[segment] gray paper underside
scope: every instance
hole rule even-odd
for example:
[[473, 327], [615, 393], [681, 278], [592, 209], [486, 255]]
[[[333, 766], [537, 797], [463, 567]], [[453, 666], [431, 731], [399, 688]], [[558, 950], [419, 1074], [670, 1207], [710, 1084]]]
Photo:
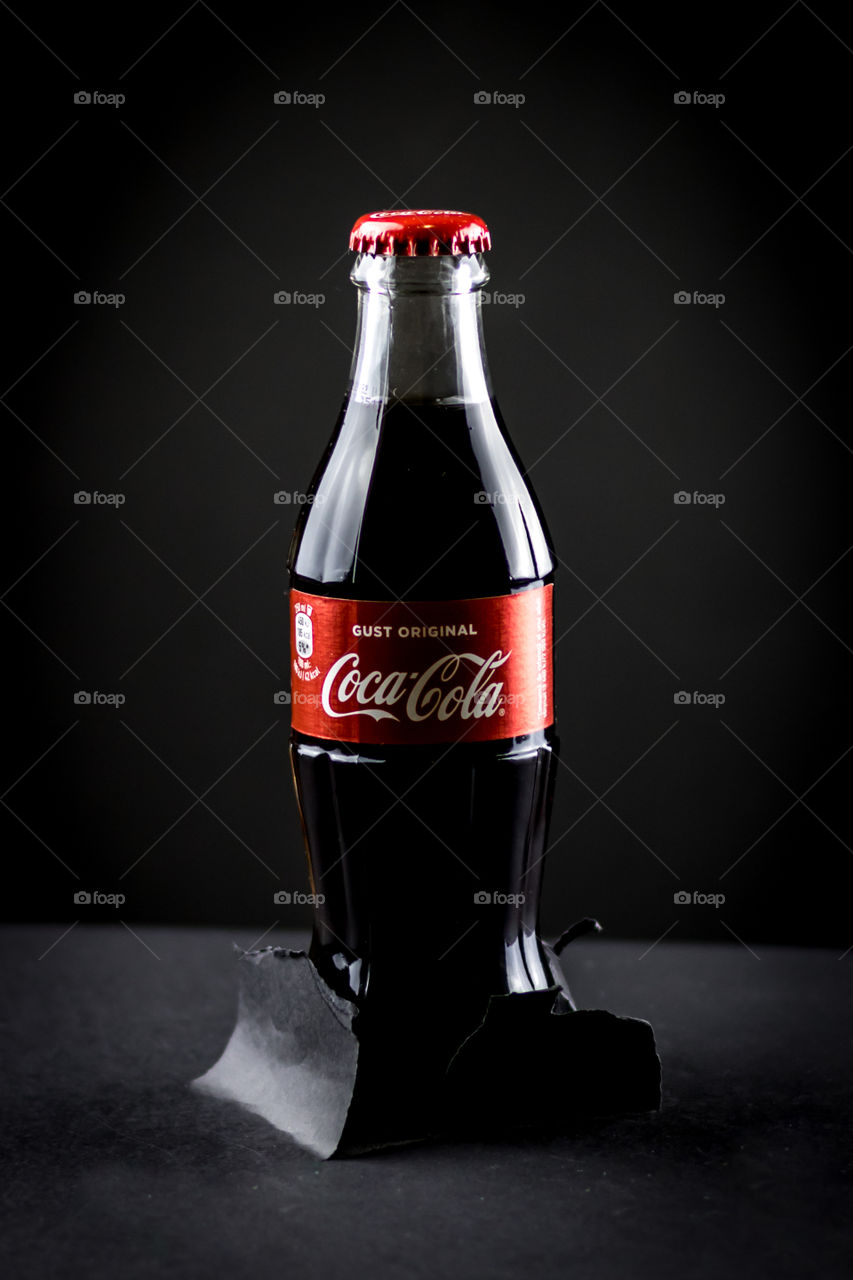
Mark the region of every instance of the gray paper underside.
[[350, 1027], [356, 1008], [327, 988], [305, 953], [269, 948], [240, 956], [241, 983], [237, 1023], [221, 1058], [192, 1085], [208, 1095], [237, 1102], [253, 1111], [318, 1156], [326, 1160], [337, 1148], [345, 1123], [355, 1081], [358, 1058], [358, 1042]]

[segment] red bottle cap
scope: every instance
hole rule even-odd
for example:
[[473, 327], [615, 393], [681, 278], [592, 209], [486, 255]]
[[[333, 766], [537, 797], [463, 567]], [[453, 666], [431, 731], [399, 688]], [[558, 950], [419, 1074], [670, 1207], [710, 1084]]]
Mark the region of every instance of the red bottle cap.
[[358, 218], [350, 234], [349, 246], [354, 252], [388, 256], [394, 255], [413, 256], [467, 255], [488, 251], [491, 246], [490, 233], [483, 220], [470, 213], [446, 210], [390, 210], [365, 214]]

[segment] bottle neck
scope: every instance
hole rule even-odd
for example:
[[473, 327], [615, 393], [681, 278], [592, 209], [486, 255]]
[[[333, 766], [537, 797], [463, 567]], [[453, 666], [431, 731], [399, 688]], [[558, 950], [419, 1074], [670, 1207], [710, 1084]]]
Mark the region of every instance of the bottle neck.
[[349, 397], [363, 403], [380, 404], [391, 402], [483, 403], [492, 396], [482, 330], [481, 289], [490, 277], [482, 255], [422, 257], [361, 255], [357, 259], [350, 277], [359, 289], [358, 330], [350, 377]]

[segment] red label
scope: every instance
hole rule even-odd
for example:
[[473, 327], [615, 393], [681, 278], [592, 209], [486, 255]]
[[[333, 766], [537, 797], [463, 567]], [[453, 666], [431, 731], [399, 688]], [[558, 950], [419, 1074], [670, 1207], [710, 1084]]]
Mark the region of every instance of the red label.
[[292, 726], [295, 730], [317, 738], [377, 744], [419, 744], [511, 738], [541, 729], [553, 723], [552, 660], [552, 585], [514, 594], [469, 600], [396, 602], [343, 600], [291, 591]]

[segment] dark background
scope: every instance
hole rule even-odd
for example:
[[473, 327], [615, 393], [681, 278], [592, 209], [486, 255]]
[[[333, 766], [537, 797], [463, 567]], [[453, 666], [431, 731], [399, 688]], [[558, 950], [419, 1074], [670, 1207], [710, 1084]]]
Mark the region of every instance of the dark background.
[[[849, 625], [851, 435], [845, 380], [851, 365], [852, 15], [822, 4], [651, 6], [393, 4], [331, 17], [324, 9], [195, 3], [3, 10], [3, 231], [7, 280], [2, 407], [9, 468], [2, 617], [9, 752], [2, 785], [7, 917], [25, 920], [226, 923], [257, 932], [306, 923], [300, 908], [274, 906], [274, 890], [308, 888], [286, 753], [289, 713], [273, 696], [287, 687], [285, 561], [296, 508], [272, 497], [305, 490], [340, 406], [356, 315], [345, 237], [356, 215], [381, 206], [456, 207], [483, 214], [493, 231], [492, 288], [525, 301], [487, 308], [487, 339], [498, 398], [550, 522], [561, 564], [557, 600], [557, 696], [563, 751], [545, 890], [544, 925], [550, 933], [591, 912], [615, 935], [775, 942], [851, 945]], [[73, 904], [79, 889], [125, 894], [122, 907]], [[78, 290], [126, 295], [122, 306], [74, 304]], [[276, 291], [324, 294], [322, 306], [273, 304]], [[721, 906], [674, 904], [678, 890], [726, 895]], [[76, 491], [123, 494], [124, 505], [74, 505]], [[74, 704], [78, 690], [124, 695], [124, 706]], [[274, 104], [276, 91], [326, 95], [322, 106]], [[124, 105], [75, 104], [76, 91], [125, 94]], [[474, 103], [476, 91], [526, 95], [522, 106]], [[721, 306], [673, 303], [680, 290], [726, 296]], [[679, 491], [724, 495], [724, 505], [675, 504]], [[673, 102], [678, 91], [725, 94], [723, 105]], [[679, 690], [726, 697], [721, 706], [674, 703]]]

